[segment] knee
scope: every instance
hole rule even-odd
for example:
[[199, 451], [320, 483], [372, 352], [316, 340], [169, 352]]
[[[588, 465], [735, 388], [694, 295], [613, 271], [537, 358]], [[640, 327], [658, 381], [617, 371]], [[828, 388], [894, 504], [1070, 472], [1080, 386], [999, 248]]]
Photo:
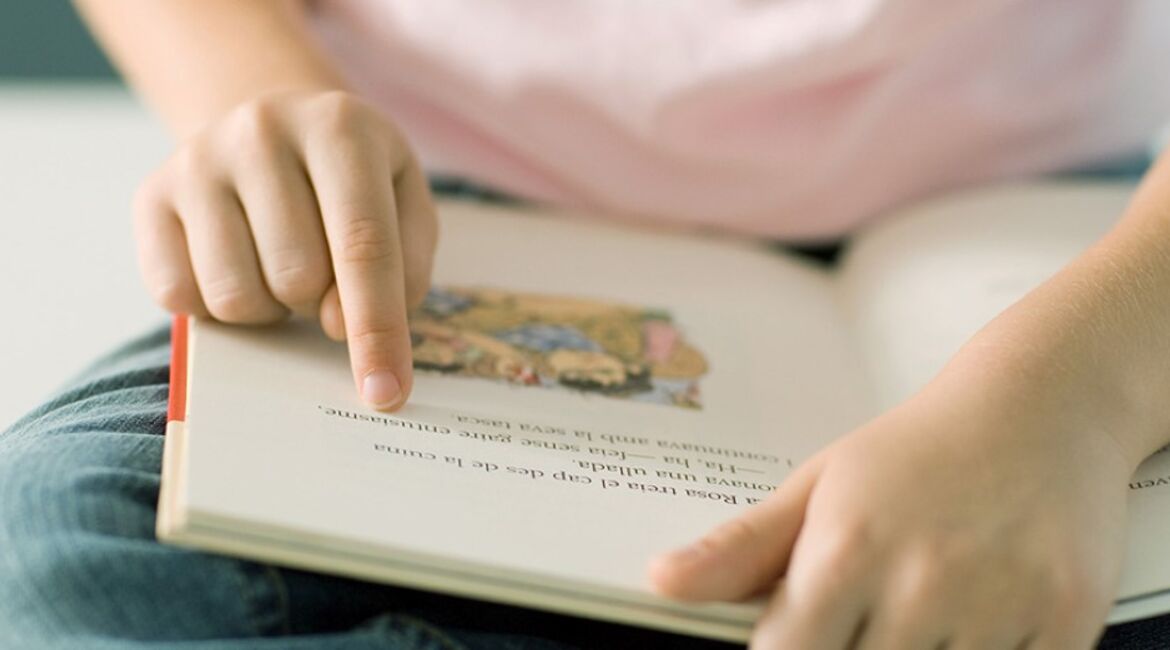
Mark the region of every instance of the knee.
[[0, 576], [0, 639], [5, 633], [22, 634], [21, 641], [75, 628], [79, 618], [101, 614], [101, 599], [111, 593], [125, 557], [153, 540], [154, 504], [158, 486], [157, 468], [161, 450], [161, 437], [107, 432], [59, 433], [42, 435], [0, 438]]
[[159, 481], [158, 470], [161, 460], [162, 436], [102, 431], [67, 433], [0, 440], [0, 543], [17, 543], [24, 538], [33, 538], [40, 542], [79, 535], [102, 535], [122, 538], [150, 536]]
[[0, 436], [0, 548], [17, 548], [27, 542], [50, 547], [54, 541], [88, 534], [124, 538], [151, 536], [165, 421], [166, 387], [143, 382], [128, 384], [123, 373], [117, 386], [84, 386], [42, 406]]

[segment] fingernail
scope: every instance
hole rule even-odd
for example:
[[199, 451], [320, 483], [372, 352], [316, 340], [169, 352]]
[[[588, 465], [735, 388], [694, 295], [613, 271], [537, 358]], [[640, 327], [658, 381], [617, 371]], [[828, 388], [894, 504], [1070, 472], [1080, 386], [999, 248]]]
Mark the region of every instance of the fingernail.
[[366, 375], [363, 382], [362, 393], [363, 398], [367, 403], [376, 408], [385, 408], [393, 406], [400, 400], [402, 392], [400, 383], [393, 373], [387, 370], [375, 370]]

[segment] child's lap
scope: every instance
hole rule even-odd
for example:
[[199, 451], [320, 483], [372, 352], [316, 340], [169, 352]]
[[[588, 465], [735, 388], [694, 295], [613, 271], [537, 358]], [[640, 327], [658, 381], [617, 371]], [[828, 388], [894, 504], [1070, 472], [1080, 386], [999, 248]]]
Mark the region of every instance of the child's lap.
[[153, 539], [168, 385], [169, 329], [160, 328], [105, 356], [0, 437], [0, 647], [74, 647], [97, 648], [166, 647], [166, 641], [186, 642], [183, 646], [228, 650], [239, 647], [394, 648], [715, 647], [709, 644], [632, 629], [280, 568], [162, 546]]
[[[165, 639], [205, 639], [208, 648], [260, 647], [266, 637], [278, 647], [292, 647], [293, 634], [308, 647], [403, 648], [448, 647], [518, 648], [555, 647], [720, 647], [712, 643], [290, 570], [164, 547], [155, 542], [153, 532], [165, 415], [169, 360], [169, 330], [164, 327], [140, 337], [98, 361], [47, 402], [0, 435], [0, 579], [0, 647], [48, 646], [53, 638], [66, 645], [85, 637], [84, 647], [134, 648], [129, 639], [140, 639], [153, 647]], [[1101, 646], [1105, 648], [1170, 648], [1170, 616], [1112, 627]], [[437, 183], [439, 193], [500, 200], [470, 185]], [[1135, 176], [1140, 169], [1139, 163], [1087, 173], [1082, 176]]]

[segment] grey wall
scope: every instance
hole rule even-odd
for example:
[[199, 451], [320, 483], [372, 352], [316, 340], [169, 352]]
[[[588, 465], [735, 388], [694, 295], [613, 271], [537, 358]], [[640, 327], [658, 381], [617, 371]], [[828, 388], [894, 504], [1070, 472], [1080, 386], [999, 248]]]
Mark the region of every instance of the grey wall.
[[113, 79], [115, 74], [80, 22], [71, 3], [67, 0], [0, 0], [0, 79], [12, 80], [81, 78], [86, 79]]

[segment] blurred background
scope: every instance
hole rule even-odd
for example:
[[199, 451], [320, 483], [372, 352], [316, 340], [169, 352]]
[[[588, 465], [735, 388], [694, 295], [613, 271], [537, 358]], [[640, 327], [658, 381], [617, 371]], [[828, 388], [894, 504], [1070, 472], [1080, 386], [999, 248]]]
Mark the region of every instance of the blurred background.
[[116, 81], [116, 74], [98, 49], [77, 17], [71, 3], [65, 0], [5, 0], [0, 6], [0, 74], [6, 81], [23, 79], [34, 80], [52, 79]]
[[139, 179], [165, 157], [171, 145], [165, 132], [124, 88], [75, 15], [71, 4], [63, 0], [3, 0], [0, 4], [0, 292], [5, 305], [0, 312], [0, 430], [6, 427], [101, 353], [121, 341], [165, 319], [140, 287], [132, 243], [129, 202]]

